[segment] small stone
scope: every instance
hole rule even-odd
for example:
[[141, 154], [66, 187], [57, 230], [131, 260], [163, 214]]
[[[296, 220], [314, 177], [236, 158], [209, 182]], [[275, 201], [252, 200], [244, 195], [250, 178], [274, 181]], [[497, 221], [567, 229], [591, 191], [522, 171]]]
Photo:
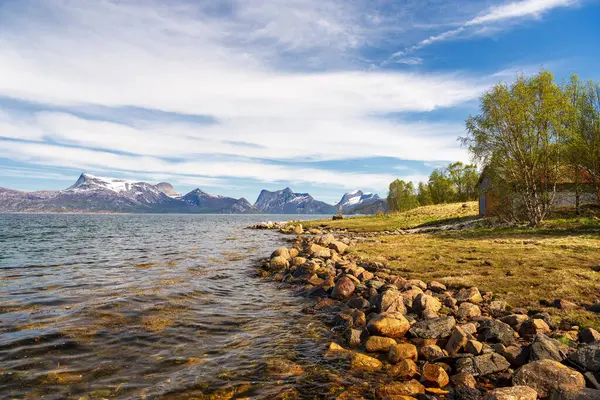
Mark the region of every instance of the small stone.
[[424, 294], [418, 294], [413, 303], [412, 310], [416, 313], [422, 316], [426, 313], [437, 313], [441, 308], [441, 302], [436, 298], [432, 296]]
[[349, 314], [352, 316], [354, 322], [353, 326], [357, 328], [361, 328], [366, 326], [366, 316], [364, 312], [357, 309], [352, 309]]
[[439, 282], [435, 281], [431, 281], [428, 285], [428, 289], [435, 293], [442, 293], [446, 291], [447, 290], [446, 286]]
[[447, 356], [447, 353], [438, 346], [436, 345], [424, 345], [419, 350], [419, 354], [421, 358], [428, 361], [437, 359], [442, 358]]
[[374, 372], [378, 371], [383, 368], [383, 364], [377, 359], [358, 352], [353, 352], [350, 357], [350, 367], [352, 371]]
[[391, 290], [387, 290], [383, 292], [377, 296], [377, 300], [375, 304], [378, 312], [399, 312], [402, 314], [406, 315], [407, 312], [402, 294], [395, 289]]
[[370, 320], [367, 325], [368, 331], [373, 335], [383, 336], [393, 338], [399, 338], [404, 336], [411, 326], [408, 321], [402, 314], [395, 312], [397, 313], [383, 313], [378, 315]]
[[414, 337], [428, 339], [444, 338], [449, 336], [456, 325], [456, 320], [452, 317], [441, 317], [437, 318], [423, 320], [416, 323], [410, 328], [410, 334]]
[[486, 394], [483, 400], [537, 400], [537, 394], [536, 390], [526, 386], [514, 386], [512, 387], [507, 387], [494, 389]]
[[341, 255], [343, 255], [347, 250], [349, 246], [339, 241], [333, 241], [333, 242], [329, 244], [329, 248], [333, 249], [334, 250]]
[[474, 355], [479, 355], [482, 351], [483, 347], [482, 343], [476, 340], [469, 340], [465, 346], [465, 349], [467, 353]]
[[346, 332], [346, 339], [348, 343], [351, 347], [359, 347], [361, 344], [361, 331], [357, 329], [351, 329], [347, 331]]
[[456, 387], [464, 387], [475, 388], [477, 384], [476, 380], [475, 379], [472, 374], [466, 373], [460, 373], [453, 375], [451, 378], [452, 385]]
[[293, 232], [298, 235], [300, 235], [304, 233], [303, 225], [299, 224], [295, 226]]
[[355, 287], [354, 283], [348, 276], [344, 276], [337, 281], [334, 287], [332, 292], [331, 297], [335, 299], [345, 299], [350, 297], [354, 293]]
[[540, 361], [535, 361], [525, 365], [518, 370], [513, 378], [513, 383], [516, 385], [528, 386], [536, 390], [539, 397], [543, 398], [549, 396], [552, 391], [556, 389], [572, 389], [577, 390], [585, 387], [585, 380], [582, 374], [555, 361], [549, 360], [542, 360]]
[[297, 256], [292, 259], [292, 265], [297, 266], [299, 266], [304, 264], [308, 261], [307, 260], [306, 258]]
[[424, 365], [422, 373], [422, 379], [428, 386], [441, 387], [446, 387], [449, 383], [449, 378], [445, 370], [440, 366], [436, 364], [430, 364], [428, 363]]
[[456, 315], [459, 319], [466, 320], [481, 316], [481, 312], [480, 307], [472, 303], [466, 302], [460, 304]]
[[483, 300], [479, 290], [475, 286], [470, 288], [464, 288], [460, 290], [456, 296], [456, 298], [459, 303], [464, 302], [468, 302], [476, 304], [481, 303]]
[[400, 378], [404, 380], [412, 379], [416, 375], [418, 374], [418, 367], [414, 361], [410, 359], [403, 359], [397, 364], [391, 367], [388, 373], [389, 375]]
[[457, 360], [456, 367], [457, 372], [463, 372], [472, 374], [474, 376], [482, 376], [504, 371], [510, 367], [510, 363], [502, 356], [496, 353], [492, 353], [488, 354], [484, 354], [479, 356], [462, 358]]
[[584, 329], [579, 332], [579, 340], [584, 343], [592, 343], [596, 341], [600, 341], [600, 333], [594, 329], [589, 327]]
[[508, 305], [506, 301], [505, 301], [498, 300], [490, 302], [490, 303], [488, 308], [491, 315], [495, 317], [499, 317], [505, 314], [508, 308]]
[[352, 328], [354, 324], [354, 321], [351, 315], [343, 313], [335, 316], [332, 323], [335, 331], [345, 331]]
[[466, 333], [459, 327], [455, 327], [452, 332], [452, 333], [448, 339], [445, 349], [449, 355], [454, 355], [462, 350], [465, 345], [466, 345], [468, 341], [468, 337]]
[[496, 344], [502, 346], [502, 348], [495, 347], [495, 350], [509, 361], [509, 362], [513, 367], [517, 368], [525, 364], [529, 361], [529, 348], [524, 346], [516, 345], [512, 345], [505, 347], [500, 344]]
[[282, 256], [275, 256], [270, 260], [269, 265], [271, 271], [278, 271], [289, 268], [289, 263], [288, 259]]
[[478, 329], [479, 339], [482, 341], [493, 343], [501, 343], [505, 345], [511, 345], [515, 340], [515, 333], [511, 326], [498, 320], [485, 320], [480, 322], [480, 325]]
[[460, 386], [453, 389], [450, 393], [448, 397], [449, 400], [481, 400], [482, 398], [481, 392], [477, 389], [464, 386]]
[[476, 334], [477, 330], [477, 326], [476, 324], [471, 322], [472, 323], [468, 323], [460, 325], [461, 329], [467, 333], [471, 335], [472, 335]]
[[572, 302], [565, 300], [561, 299], [557, 299], [553, 301], [554, 308], [555, 307], [562, 310], [575, 310], [579, 308], [580, 307], [576, 304]]
[[539, 333], [547, 334], [551, 332], [551, 330], [544, 320], [540, 319], [529, 319], [522, 323], [518, 333], [525, 338], [534, 336]]
[[365, 299], [359, 296], [355, 296], [348, 300], [347, 303], [348, 307], [360, 310], [364, 310], [369, 308], [370, 307], [370, 303]]
[[388, 361], [393, 364], [395, 364], [402, 360], [407, 359], [417, 361], [418, 355], [417, 348], [413, 344], [407, 343], [401, 343], [395, 345], [390, 348], [388, 355]]
[[512, 314], [507, 316], [500, 318], [500, 321], [504, 322], [512, 327], [517, 330], [524, 321], [528, 320], [528, 319], [527, 315], [519, 314]]
[[329, 249], [316, 244], [312, 244], [309, 248], [309, 252], [313, 258], [322, 258], [326, 259], [331, 257], [331, 250], [329, 250]]
[[390, 348], [396, 345], [396, 341], [393, 339], [388, 337], [374, 336], [370, 336], [365, 343], [365, 347], [368, 352], [389, 352]]
[[289, 249], [284, 247], [282, 247], [277, 249], [272, 253], [271, 258], [280, 257], [282, 257], [287, 260], [289, 260], [293, 257], [291, 257]]

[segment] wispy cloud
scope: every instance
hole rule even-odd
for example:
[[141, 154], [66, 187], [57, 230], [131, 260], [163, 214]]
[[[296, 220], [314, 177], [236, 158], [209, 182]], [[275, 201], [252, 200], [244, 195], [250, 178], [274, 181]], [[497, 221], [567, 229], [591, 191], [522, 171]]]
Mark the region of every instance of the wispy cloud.
[[480, 15], [460, 24], [460, 26], [429, 37], [404, 50], [391, 55], [389, 59], [394, 59], [430, 45], [434, 43], [451, 39], [465, 33], [476, 33], [486, 32], [480, 28], [485, 25], [498, 24], [502, 22], [506, 22], [526, 18], [538, 18], [545, 13], [557, 8], [573, 6], [580, 2], [577, 0], [523, 0], [511, 2], [498, 6], [489, 9]]

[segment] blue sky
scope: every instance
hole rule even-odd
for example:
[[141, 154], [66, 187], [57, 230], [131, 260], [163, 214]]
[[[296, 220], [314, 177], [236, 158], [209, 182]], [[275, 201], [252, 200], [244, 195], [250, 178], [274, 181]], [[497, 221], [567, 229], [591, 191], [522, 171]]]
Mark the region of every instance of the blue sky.
[[545, 66], [562, 82], [573, 72], [585, 79], [600, 80], [600, 23], [600, 2], [591, 0], [454, 1], [318, 0], [211, 1], [0, 0], [0, 186], [21, 190], [62, 189], [73, 183], [81, 172], [154, 182], [169, 181], [182, 193], [195, 188], [254, 201], [260, 190], [289, 187], [333, 203], [345, 192], [358, 188], [385, 194], [392, 179], [424, 180], [433, 168], [458, 160], [469, 161], [469, 155], [455, 139], [464, 134], [464, 120], [477, 110], [477, 98], [494, 83], [513, 80], [517, 73], [534, 73]]

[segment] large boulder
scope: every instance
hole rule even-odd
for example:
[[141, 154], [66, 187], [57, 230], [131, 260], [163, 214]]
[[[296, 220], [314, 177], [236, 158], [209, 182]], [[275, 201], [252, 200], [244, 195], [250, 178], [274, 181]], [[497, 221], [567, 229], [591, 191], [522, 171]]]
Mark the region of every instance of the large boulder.
[[510, 367], [510, 363], [502, 356], [496, 353], [489, 353], [478, 356], [461, 358], [456, 361], [456, 369], [458, 373], [468, 373], [474, 376], [482, 376], [504, 371]]
[[514, 386], [512, 387], [507, 387], [494, 389], [486, 394], [483, 400], [537, 400], [537, 392], [532, 388], [525, 386]]
[[530, 345], [530, 361], [537, 361], [547, 359], [562, 362], [568, 355], [571, 351], [570, 347], [541, 333], [540, 333], [535, 336], [534, 342]]
[[443, 317], [427, 319], [417, 322], [411, 327], [409, 332], [413, 337], [427, 339], [434, 339], [445, 338], [449, 336], [456, 325], [455, 318], [451, 317]]
[[389, 352], [390, 348], [391, 348], [397, 344], [395, 340], [391, 338], [387, 337], [377, 336], [369, 336], [365, 344], [365, 349], [369, 352]]
[[536, 390], [538, 396], [543, 398], [549, 396], [553, 390], [565, 389], [570, 390], [578, 390], [585, 387], [585, 380], [582, 374], [558, 362], [545, 359], [547, 360], [535, 361], [525, 365], [518, 370], [513, 378], [513, 384], [518, 385], [529, 386]]
[[371, 335], [383, 336], [393, 338], [398, 338], [403, 337], [410, 328], [410, 324], [406, 318], [401, 314], [397, 312], [392, 312], [390, 313], [381, 313], [370, 320], [367, 325], [367, 329]]
[[378, 371], [383, 368], [383, 364], [377, 359], [358, 352], [352, 352], [350, 355], [350, 369], [354, 371], [366, 372], [370, 372], [370, 373]]
[[484, 301], [479, 290], [475, 287], [470, 288], [464, 288], [459, 291], [455, 297], [459, 303], [466, 302], [478, 304]]
[[337, 281], [335, 285], [331, 294], [331, 297], [335, 299], [343, 300], [351, 297], [355, 289], [355, 285], [352, 279], [347, 276], [344, 276]]
[[595, 343], [582, 346], [569, 356], [570, 360], [586, 370], [592, 372], [600, 372], [600, 342]]
[[511, 327], [511, 326], [498, 320], [491, 319], [480, 321], [478, 329], [478, 334], [480, 341], [483, 341], [493, 343], [501, 343], [505, 345], [511, 345], [515, 340], [515, 331]]

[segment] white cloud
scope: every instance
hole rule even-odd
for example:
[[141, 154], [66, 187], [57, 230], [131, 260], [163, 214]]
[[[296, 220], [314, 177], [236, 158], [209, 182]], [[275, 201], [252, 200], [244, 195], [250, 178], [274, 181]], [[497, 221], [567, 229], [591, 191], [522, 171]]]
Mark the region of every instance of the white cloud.
[[[465, 22], [458, 27], [427, 38], [401, 52], [397, 52], [391, 55], [390, 59], [398, 58], [398, 54], [406, 54], [430, 45], [434, 43], [447, 40], [466, 32], [472, 27], [480, 27], [487, 24], [496, 24], [501, 22], [525, 18], [538, 18], [543, 14], [559, 7], [566, 7], [578, 4], [579, 0], [524, 0], [511, 2], [498, 6], [490, 8], [486, 12]], [[488, 31], [484, 29], [478, 28], [474, 33], [482, 33]], [[492, 29], [493, 33], [498, 29]]]
[[422, 58], [418, 57], [403, 57], [394, 60], [395, 63], [399, 64], [414, 65], [418, 65], [422, 64], [424, 60]]
[[193, 182], [192, 177], [209, 178], [240, 178], [251, 179], [263, 182], [292, 182], [319, 184], [342, 188], [351, 188], [355, 186], [366, 188], [383, 188], [396, 177], [385, 174], [353, 173], [318, 169], [307, 167], [296, 167], [253, 161], [195, 161], [191, 160], [170, 162], [154, 157], [125, 155], [87, 149], [74, 149], [60, 146], [38, 143], [27, 143], [8, 141], [0, 141], [0, 157], [10, 157], [19, 161], [34, 162], [39, 165], [67, 167], [72, 169], [132, 173], [136, 176], [143, 174], [165, 174], [172, 177], [188, 176], [190, 182]]
[[[394, 175], [335, 171], [312, 167], [290, 167], [286, 160], [338, 160], [381, 156], [417, 160], [464, 160], [467, 154], [454, 139], [462, 133], [462, 123], [412, 123], [383, 118], [387, 113], [420, 112], [459, 105], [476, 98], [489, 83], [486, 79], [450, 74], [364, 71], [345, 61], [348, 55], [373, 39], [373, 25], [384, 26], [383, 17], [375, 14], [363, 18], [359, 6], [327, 0], [270, 0], [262, 2], [231, 1], [230, 7], [210, 1], [197, 3], [125, 2], [105, 0], [89, 1], [48, 0], [44, 1], [4, 3], [0, 20], [0, 96], [35, 103], [50, 111], [0, 113], [0, 137], [31, 142], [0, 141], [3, 157], [39, 164], [84, 169], [102, 169], [168, 176], [178, 180], [207, 179], [206, 184], [225, 185], [227, 178], [243, 178], [264, 181], [292, 181], [344, 187], [384, 188]], [[130, 106], [181, 114], [210, 116], [216, 123], [200, 124], [180, 119], [141, 119], [118, 124], [119, 108]], [[98, 106], [112, 111], [114, 115], [97, 115], [94, 120], [77, 117], [75, 112]], [[418, 57], [404, 57], [406, 64], [421, 63]], [[211, 162], [206, 156], [220, 154], [219, 162]], [[119, 156], [115, 151], [133, 154]], [[54, 112], [53, 107], [68, 111]]]

